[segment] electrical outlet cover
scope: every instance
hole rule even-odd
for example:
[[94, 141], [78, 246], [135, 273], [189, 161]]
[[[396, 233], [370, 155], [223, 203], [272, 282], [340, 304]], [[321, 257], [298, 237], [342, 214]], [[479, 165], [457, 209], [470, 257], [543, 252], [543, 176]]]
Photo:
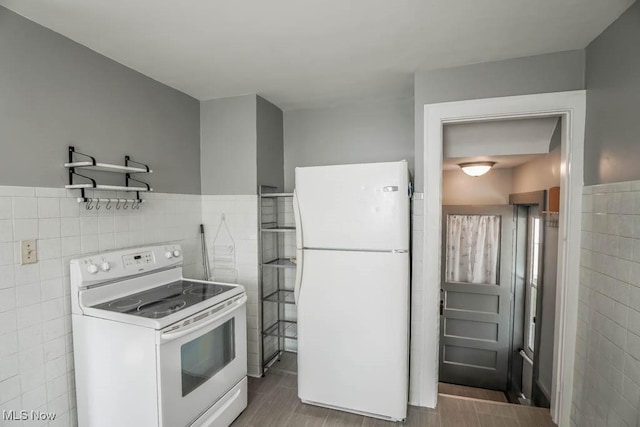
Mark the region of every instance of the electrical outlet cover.
[[37, 243], [35, 239], [30, 240], [21, 240], [21, 264], [23, 265], [28, 264], [32, 264], [37, 262]]

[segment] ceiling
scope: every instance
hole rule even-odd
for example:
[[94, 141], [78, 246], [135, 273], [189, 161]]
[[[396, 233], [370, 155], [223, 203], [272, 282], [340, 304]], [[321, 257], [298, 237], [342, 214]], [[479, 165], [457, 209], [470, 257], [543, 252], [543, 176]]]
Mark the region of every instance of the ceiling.
[[0, 4], [32, 20], [144, 74], [202, 100], [257, 92], [286, 110], [330, 105], [358, 100], [409, 97], [413, 95], [413, 72], [422, 69], [430, 69], [583, 48], [620, 15], [635, 0], [482, 0], [348, 0], [191, 0], [182, 2], [163, 0], [0, 0]]
[[443, 131], [443, 158], [466, 158], [487, 155], [499, 156], [504, 155], [539, 154], [549, 152], [552, 145], [552, 141], [559, 119], [556, 115], [550, 117], [509, 120], [495, 120], [445, 125]]

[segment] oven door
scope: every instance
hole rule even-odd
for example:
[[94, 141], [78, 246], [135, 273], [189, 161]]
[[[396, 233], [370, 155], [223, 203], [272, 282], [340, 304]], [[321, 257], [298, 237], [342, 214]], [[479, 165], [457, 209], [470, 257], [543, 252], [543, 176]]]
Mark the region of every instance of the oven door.
[[246, 294], [208, 309], [209, 316], [203, 317], [203, 313], [196, 315], [190, 324], [177, 329], [160, 333], [158, 357], [160, 396], [160, 411], [161, 427], [176, 427], [189, 425], [241, 380], [246, 376], [247, 365], [246, 346]]

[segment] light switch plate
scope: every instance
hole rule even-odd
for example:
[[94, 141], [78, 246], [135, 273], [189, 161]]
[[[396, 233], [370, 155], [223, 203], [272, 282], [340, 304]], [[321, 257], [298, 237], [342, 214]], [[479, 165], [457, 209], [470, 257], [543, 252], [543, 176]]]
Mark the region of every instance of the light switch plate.
[[37, 262], [37, 243], [35, 239], [31, 240], [21, 240], [21, 264], [23, 265], [28, 264], [32, 264]]

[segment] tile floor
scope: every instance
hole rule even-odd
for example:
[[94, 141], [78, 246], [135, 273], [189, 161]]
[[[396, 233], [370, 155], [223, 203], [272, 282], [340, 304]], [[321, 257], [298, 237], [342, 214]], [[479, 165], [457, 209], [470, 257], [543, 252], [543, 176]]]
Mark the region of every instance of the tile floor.
[[297, 375], [276, 370], [272, 370], [263, 378], [249, 378], [249, 403], [247, 408], [231, 426], [238, 427], [312, 427], [383, 426], [458, 427], [548, 427], [554, 426], [546, 409], [449, 396], [440, 396], [437, 410], [410, 406], [405, 424], [398, 424], [304, 404], [297, 397]]
[[297, 374], [298, 370], [297, 365], [297, 353], [296, 353], [286, 351], [281, 353], [280, 359], [273, 363], [269, 369], [274, 372]]
[[508, 403], [508, 399], [504, 392], [473, 387], [444, 383], [438, 383], [438, 393], [446, 395], [464, 397], [472, 398], [497, 402]]

